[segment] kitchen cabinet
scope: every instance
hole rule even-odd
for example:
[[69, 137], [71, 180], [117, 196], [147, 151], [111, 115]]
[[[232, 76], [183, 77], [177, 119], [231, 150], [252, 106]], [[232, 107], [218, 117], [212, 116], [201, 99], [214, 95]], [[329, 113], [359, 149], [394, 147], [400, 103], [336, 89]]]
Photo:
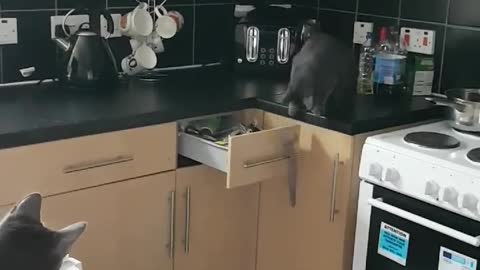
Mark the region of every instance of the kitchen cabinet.
[[257, 184], [240, 187], [230, 190], [225, 188], [226, 174], [204, 165], [178, 169], [176, 180], [177, 199], [176, 208], [176, 237], [175, 270], [182, 270], [251, 270], [255, 270], [259, 189]]
[[[258, 249], [257, 270], [305, 270], [328, 269], [333, 270], [348, 269], [351, 262], [351, 241], [350, 224], [356, 222], [350, 218], [355, 209], [351, 192], [356, 188], [352, 176], [353, 159], [355, 146], [354, 137], [317, 127], [301, 123], [299, 139], [299, 151], [297, 157], [297, 203], [295, 208], [291, 207], [288, 202], [288, 190], [287, 179], [278, 179], [262, 182], [261, 187], [258, 239]], [[272, 114], [266, 113], [264, 119], [264, 128], [272, 128], [297, 123], [296, 121]]]
[[75, 138], [43, 143], [0, 150], [0, 163], [5, 170], [0, 170], [0, 178], [7, 188], [0, 188], [0, 205], [14, 204], [18, 199], [34, 191], [41, 193], [43, 197], [91, 187], [175, 169], [176, 165], [176, 123], [165, 124]]
[[83, 220], [88, 222], [87, 230], [74, 246], [71, 255], [81, 260], [85, 269], [146, 270], [171, 270], [173, 266], [173, 260], [170, 256], [170, 243], [174, 240], [171, 235], [173, 212], [171, 201], [172, 195], [175, 189], [175, 172], [168, 172], [82, 190], [45, 198], [43, 202], [42, 213], [44, 223], [50, 228], [59, 229], [69, 224]]

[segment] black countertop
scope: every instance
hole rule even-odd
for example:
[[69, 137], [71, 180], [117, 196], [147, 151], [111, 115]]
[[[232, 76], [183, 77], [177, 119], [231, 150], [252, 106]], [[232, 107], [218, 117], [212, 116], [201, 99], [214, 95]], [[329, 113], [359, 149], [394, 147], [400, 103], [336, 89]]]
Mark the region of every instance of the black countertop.
[[[176, 73], [157, 83], [149, 83], [136, 80], [124, 81], [115, 89], [81, 90], [66, 89], [54, 84], [0, 87], [0, 148], [5, 148], [139, 127], [170, 122], [186, 118], [252, 108], [256, 108], [282, 115], [287, 116], [287, 106], [281, 104], [287, 83], [286, 81], [234, 77], [228, 73], [222, 72], [189, 71]], [[311, 114], [304, 115], [301, 120], [305, 122], [351, 135], [442, 117], [444, 109], [432, 105], [420, 97], [399, 99], [395, 98], [365, 97], [360, 96], [355, 99], [353, 107], [347, 108], [341, 113], [324, 117]]]

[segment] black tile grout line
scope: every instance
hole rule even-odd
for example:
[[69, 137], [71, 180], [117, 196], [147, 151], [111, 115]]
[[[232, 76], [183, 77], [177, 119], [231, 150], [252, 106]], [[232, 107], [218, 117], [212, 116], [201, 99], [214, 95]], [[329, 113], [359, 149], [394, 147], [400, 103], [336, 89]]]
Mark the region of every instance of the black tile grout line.
[[394, 17], [390, 16], [379, 15], [367, 13], [358, 12], [358, 15], [363, 16], [367, 16], [379, 18], [388, 19], [397, 20], [398, 17]]
[[[4, 9], [0, 11], [0, 12], [4, 13], [15, 12], [54, 12], [57, 10], [54, 8], [52, 9], [19, 9], [15, 10], [15, 9], [10, 10], [6, 10]], [[67, 9], [70, 10], [72, 9]]]
[[359, 8], [360, 0], [356, 0], [355, 15], [355, 22], [359, 21], [358, 20], [358, 18]]
[[192, 64], [195, 64], [195, 55], [196, 31], [196, 10], [195, 3], [196, 5], [196, 0], [193, 0], [193, 23], [192, 40]]
[[402, 0], [399, 0], [398, 8], [398, 12], [397, 25], [400, 25], [400, 21], [402, 13]]
[[4, 69], [3, 60], [3, 48], [4, 47], [0, 46], [0, 72], [1, 70], [0, 75], [0, 83], [3, 83], [4, 81], [4, 71], [3, 67]]
[[[447, 35], [447, 30], [446, 26], [444, 30], [443, 45], [441, 55], [440, 71], [439, 77], [438, 92], [441, 92], [442, 86], [443, 75], [445, 56], [446, 49]], [[445, 25], [448, 25], [449, 17], [450, 10], [451, 0], [448, 0], [447, 3], [446, 16], [445, 21]]]
[[417, 23], [429, 24], [433, 25], [446, 27], [447, 25], [443, 23], [441, 23], [429, 21], [420, 20], [414, 19], [400, 18], [400, 21], [412, 22]]
[[[3, 84], [4, 79], [3, 76], [3, 46], [0, 46], [0, 84]], [[1, 12], [2, 5], [0, 2], [0, 10]], [[0, 18], [2, 18], [2, 13], [0, 13]]]
[[[4, 72], [3, 55], [3, 50], [4, 46], [0, 46], [0, 84], [3, 84], [4, 82]], [[0, 12], [2, 7], [1, 3], [0, 2]], [[0, 13], [0, 18], [2, 18], [2, 13]]]
[[318, 8], [319, 11], [328, 11], [342, 13], [351, 14], [353, 15], [357, 13], [355, 11], [341, 10], [336, 9], [324, 8]]

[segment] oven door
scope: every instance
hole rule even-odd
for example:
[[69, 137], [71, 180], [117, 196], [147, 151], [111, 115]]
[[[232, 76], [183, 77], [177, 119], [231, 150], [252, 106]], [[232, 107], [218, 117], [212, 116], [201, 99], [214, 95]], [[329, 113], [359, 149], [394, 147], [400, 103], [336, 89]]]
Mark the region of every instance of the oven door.
[[480, 223], [471, 219], [417, 200], [381, 187], [373, 186], [373, 193], [367, 202], [371, 210], [369, 223], [366, 265], [367, 270], [398, 270], [402, 269], [417, 270], [472, 270], [479, 269], [480, 251]]

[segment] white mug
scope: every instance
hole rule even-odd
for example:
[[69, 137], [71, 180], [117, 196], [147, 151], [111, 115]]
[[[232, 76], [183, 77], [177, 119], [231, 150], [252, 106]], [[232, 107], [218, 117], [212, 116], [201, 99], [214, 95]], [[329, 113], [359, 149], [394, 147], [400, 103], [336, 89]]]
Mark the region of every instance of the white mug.
[[148, 46], [152, 48], [155, 53], [158, 54], [163, 53], [165, 50], [162, 38], [160, 37], [156, 31], [155, 30], [152, 34], [147, 37], [146, 41]]
[[158, 5], [160, 6], [155, 7], [155, 12], [158, 18], [155, 24], [156, 31], [159, 36], [166, 39], [171, 38], [183, 27], [184, 22], [184, 18], [180, 13], [176, 11], [172, 11], [168, 12], [162, 5]]
[[140, 46], [146, 42], [147, 38], [145, 37], [136, 36], [136, 37], [130, 39], [129, 41], [133, 52], [135, 52]]
[[138, 64], [138, 62], [135, 58], [134, 54], [131, 54], [123, 59], [121, 63], [122, 70], [123, 70], [125, 74], [130, 75], [134, 75], [143, 71], [145, 68]]
[[129, 75], [134, 75], [146, 69], [153, 69], [157, 64], [157, 57], [153, 49], [148, 46], [145, 43], [140, 46], [137, 49], [134, 53], [128, 56], [123, 59], [121, 65], [124, 72]]
[[120, 29], [123, 35], [131, 37], [140, 36], [148, 36], [153, 30], [153, 20], [148, 10], [148, 4], [144, 3], [139, 4], [134, 10], [121, 17], [120, 24]]

